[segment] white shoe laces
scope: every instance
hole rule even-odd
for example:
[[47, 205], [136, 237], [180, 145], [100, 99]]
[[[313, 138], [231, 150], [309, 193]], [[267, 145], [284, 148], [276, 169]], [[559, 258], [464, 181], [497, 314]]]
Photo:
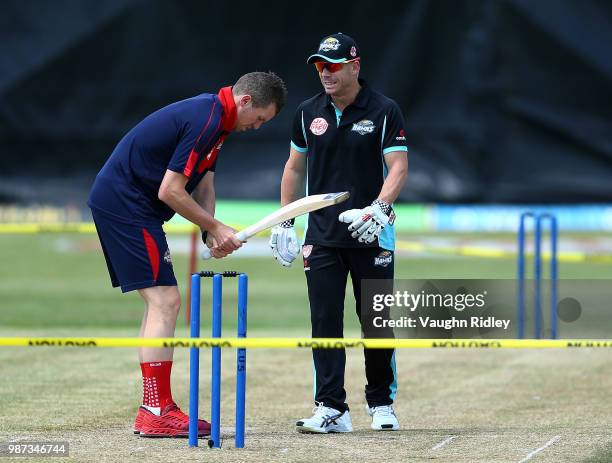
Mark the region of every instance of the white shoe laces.
[[313, 414], [314, 414], [313, 418], [326, 418], [330, 416], [330, 414], [329, 410], [331, 410], [330, 407], [326, 407], [323, 402], [316, 402], [317, 405], [312, 409]]
[[395, 414], [392, 406], [388, 405], [384, 406], [381, 406], [373, 407], [372, 410], [373, 415], [384, 416], [395, 416]]

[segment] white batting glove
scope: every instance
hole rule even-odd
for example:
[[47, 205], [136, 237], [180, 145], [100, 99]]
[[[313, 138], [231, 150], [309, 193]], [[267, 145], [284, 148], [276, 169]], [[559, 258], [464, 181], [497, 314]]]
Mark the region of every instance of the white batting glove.
[[386, 225], [394, 220], [395, 216], [389, 204], [379, 200], [375, 200], [370, 206], [362, 209], [353, 209], [345, 211], [339, 215], [339, 221], [350, 224], [348, 228], [353, 238], [357, 238], [358, 242], [369, 244], [378, 239], [382, 231]]
[[292, 262], [296, 259], [300, 251], [299, 240], [293, 225], [293, 220], [289, 221], [286, 221], [276, 226], [272, 230], [269, 243], [272, 250], [273, 257], [282, 265], [286, 267], [290, 266]]

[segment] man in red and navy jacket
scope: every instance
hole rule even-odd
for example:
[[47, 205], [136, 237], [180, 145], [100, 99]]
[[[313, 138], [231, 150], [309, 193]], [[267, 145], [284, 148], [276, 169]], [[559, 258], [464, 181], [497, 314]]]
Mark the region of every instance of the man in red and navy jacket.
[[[137, 290], [146, 304], [140, 335], [146, 338], [170, 337], [174, 335], [180, 304], [180, 297], [172, 266], [172, 261], [162, 224], [177, 213], [201, 228], [205, 242], [215, 258], [225, 257], [242, 245], [233, 235], [235, 231], [214, 218], [215, 203], [214, 174], [217, 157], [224, 141], [230, 132], [257, 129], [276, 115], [284, 104], [287, 92], [283, 82], [275, 73], [254, 72], [242, 76], [233, 87], [222, 88], [218, 94], [204, 94], [169, 105], [149, 115], [123, 137], [97, 176], [88, 200], [106, 261], [113, 287], [120, 286], [123, 292]], [[139, 357], [143, 378], [143, 403], [137, 415], [134, 431], [144, 437], [174, 437], [188, 435], [188, 418], [171, 399], [170, 382], [173, 350], [168, 348], [139, 348]], [[201, 419], [198, 433], [205, 436], [210, 430], [209, 424]]]

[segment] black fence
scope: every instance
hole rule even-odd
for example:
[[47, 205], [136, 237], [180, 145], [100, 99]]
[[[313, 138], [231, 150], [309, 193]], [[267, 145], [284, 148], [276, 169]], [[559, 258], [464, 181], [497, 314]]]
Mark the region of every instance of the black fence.
[[274, 70], [286, 80], [290, 94], [288, 104], [279, 117], [257, 132], [232, 135], [225, 144], [218, 163], [217, 192], [224, 197], [277, 198], [281, 172], [288, 152], [291, 120], [297, 103], [321, 90], [316, 73], [305, 61], [324, 34], [342, 31], [356, 38], [362, 52], [362, 76], [374, 87], [396, 100], [405, 114], [410, 146], [410, 176], [401, 198], [410, 201], [463, 202], [595, 202], [612, 200], [612, 3], [605, 0], [514, 0], [310, 1], [298, 5], [293, 2], [220, 2], [149, 0], [54, 0], [3, 0], [0, 21], [0, 175], [0, 183], [16, 178], [35, 183], [37, 178], [61, 178], [63, 182], [87, 185], [123, 134], [147, 114], [171, 102], [233, 83], [241, 74], [254, 70]]

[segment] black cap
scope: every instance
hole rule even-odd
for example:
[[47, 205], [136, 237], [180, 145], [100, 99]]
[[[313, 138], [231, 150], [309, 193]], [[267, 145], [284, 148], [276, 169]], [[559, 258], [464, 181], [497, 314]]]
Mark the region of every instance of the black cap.
[[320, 43], [317, 52], [308, 58], [307, 63], [310, 64], [319, 61], [325, 61], [335, 63], [341, 63], [359, 58], [359, 50], [354, 40], [349, 36], [341, 33], [337, 33], [323, 38]]

